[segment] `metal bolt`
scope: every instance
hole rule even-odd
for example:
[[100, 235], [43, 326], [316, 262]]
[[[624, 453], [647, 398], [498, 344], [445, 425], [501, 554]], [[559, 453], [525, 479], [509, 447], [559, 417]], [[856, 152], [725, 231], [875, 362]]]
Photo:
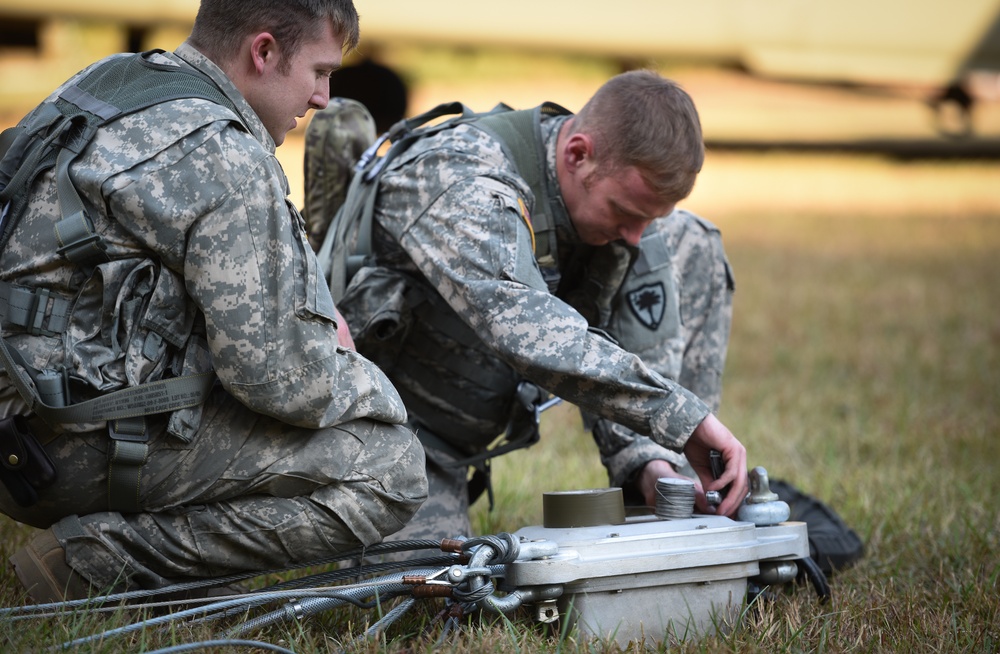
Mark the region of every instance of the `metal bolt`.
[[546, 600], [536, 604], [536, 618], [539, 622], [546, 623], [551, 623], [556, 621], [559, 617], [559, 613], [557, 605], [554, 600]]
[[778, 524], [785, 521], [789, 518], [790, 510], [788, 504], [780, 500], [779, 496], [770, 490], [767, 472], [763, 467], [758, 466], [749, 472], [750, 492], [744, 503], [738, 510], [737, 517], [740, 521], [752, 522], [758, 527]]
[[778, 495], [770, 490], [769, 486], [768, 473], [764, 467], [758, 466], [749, 472], [750, 494], [746, 499], [746, 503], [751, 504], [757, 504], [776, 501], [780, 499]]

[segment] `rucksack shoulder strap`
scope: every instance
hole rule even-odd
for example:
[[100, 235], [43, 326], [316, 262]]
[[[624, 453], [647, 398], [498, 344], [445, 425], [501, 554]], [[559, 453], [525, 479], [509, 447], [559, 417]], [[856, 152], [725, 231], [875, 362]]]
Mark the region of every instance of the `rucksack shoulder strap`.
[[540, 124], [542, 116], [570, 115], [569, 111], [554, 103], [548, 102], [533, 109], [504, 112], [492, 112], [475, 121], [476, 126], [492, 134], [499, 140], [514, 163], [516, 169], [531, 189], [536, 201], [531, 216], [533, 236], [535, 240], [535, 257], [540, 258], [554, 254], [555, 242], [554, 230], [555, 226], [552, 214], [552, 202], [558, 195], [548, 184], [546, 173]]
[[[554, 103], [547, 103], [534, 109], [515, 111], [503, 103], [486, 113], [475, 113], [461, 103], [454, 102], [439, 105], [426, 113], [400, 121], [374, 143], [359, 159], [344, 202], [333, 219], [318, 255], [335, 300], [341, 298], [350, 280], [372, 254], [372, 237], [374, 208], [379, 178], [387, 165], [421, 139], [461, 124], [469, 123], [488, 132], [498, 139], [536, 196], [536, 205], [547, 207], [533, 224], [536, 237], [540, 234], [547, 253], [551, 249], [555, 240], [548, 235], [552, 230], [552, 221], [548, 209], [551, 193], [547, 191], [539, 123], [540, 115], [563, 115], [571, 113]], [[454, 116], [440, 123], [427, 125], [430, 121], [448, 115]], [[387, 141], [392, 144], [383, 156], [376, 155]]]
[[[443, 103], [423, 114], [397, 122], [362, 154], [355, 166], [344, 204], [338, 210], [330, 225], [318, 254], [325, 275], [328, 279], [333, 296], [337, 301], [341, 298], [350, 280], [371, 253], [374, 206], [379, 179], [387, 164], [406, 151], [418, 140], [459, 123], [474, 119], [478, 115], [459, 102]], [[432, 125], [426, 124], [443, 116], [453, 116], [448, 120]], [[378, 156], [378, 152], [387, 142], [391, 144], [384, 155]]]

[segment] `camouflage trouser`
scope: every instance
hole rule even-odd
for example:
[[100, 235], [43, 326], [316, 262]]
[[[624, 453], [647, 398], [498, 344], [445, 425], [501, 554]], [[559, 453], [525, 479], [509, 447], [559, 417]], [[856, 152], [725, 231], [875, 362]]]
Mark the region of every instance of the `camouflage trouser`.
[[370, 113], [363, 105], [353, 100], [332, 97], [327, 108], [314, 113], [306, 130], [304, 164], [305, 187], [303, 212], [311, 246], [318, 251], [331, 221], [339, 207], [343, 204], [350, 181], [352, 168], [361, 155], [375, 140], [375, 125]]
[[[388, 542], [412, 539], [425, 539], [438, 540], [463, 536], [471, 536], [467, 482], [468, 469], [464, 467], [453, 467], [446, 465], [455, 459], [447, 453], [425, 446], [427, 457], [426, 469], [428, 484], [428, 499], [420, 508], [409, 523], [399, 531], [384, 540]], [[411, 557], [405, 554], [386, 557], [391, 559], [404, 560]], [[414, 557], [429, 556], [428, 551], [415, 553]]]
[[307, 563], [348, 549], [376, 543], [404, 526], [426, 496], [423, 449], [409, 428], [361, 419], [323, 430], [302, 429], [253, 413], [219, 388], [206, 405], [201, 427], [190, 445], [160, 433], [152, 437], [150, 458], [143, 468], [140, 491], [143, 513], [125, 514], [107, 511], [107, 433], [46, 436], [44, 424], [32, 419], [33, 427], [57, 465], [60, 477], [56, 485], [45, 492], [40, 503], [29, 509], [17, 507], [0, 491], [3, 512], [20, 521], [42, 527], [50, 524], [72, 567], [98, 587], [107, 588], [123, 577], [130, 587], [155, 588], [186, 578], [208, 577], [280, 568]]
[[[614, 333], [625, 348], [636, 353], [656, 369], [696, 393], [715, 411], [721, 400], [721, 388], [731, 322], [733, 281], [719, 231], [709, 223], [686, 212], [677, 212], [670, 217], [656, 221], [643, 239], [643, 245], [660, 254], [647, 256], [648, 268], [638, 266], [629, 273], [615, 304]], [[425, 444], [428, 454], [429, 497], [408, 525], [388, 540], [419, 538], [434, 539], [472, 534], [468, 514], [467, 469], [446, 466], [452, 457]], [[610, 421], [588, 421], [602, 447], [612, 484], [623, 486], [630, 473], [652, 459], [666, 459], [682, 474], [695, 475], [683, 454], [669, 450]], [[661, 316], [655, 331], [647, 329], [626, 305], [628, 292], [663, 281], [665, 289], [665, 315]]]

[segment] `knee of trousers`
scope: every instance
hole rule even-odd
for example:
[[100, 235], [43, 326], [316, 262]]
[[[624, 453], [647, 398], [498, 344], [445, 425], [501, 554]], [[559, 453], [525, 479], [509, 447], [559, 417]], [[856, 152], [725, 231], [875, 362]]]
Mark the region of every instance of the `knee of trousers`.
[[427, 498], [428, 488], [424, 450], [416, 436], [409, 428], [398, 425], [380, 425], [377, 429], [381, 438], [376, 439], [379, 447], [368, 449], [373, 456], [379, 456], [375, 450], [382, 450], [377, 464], [378, 473], [373, 474], [373, 483], [369, 484], [374, 502], [364, 503], [371, 512], [370, 523], [382, 539], [402, 529], [410, 520]]

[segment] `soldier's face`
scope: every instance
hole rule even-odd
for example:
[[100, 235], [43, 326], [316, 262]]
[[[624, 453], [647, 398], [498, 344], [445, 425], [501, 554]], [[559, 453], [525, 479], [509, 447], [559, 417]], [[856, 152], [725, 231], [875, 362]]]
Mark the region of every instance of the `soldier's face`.
[[[252, 97], [246, 97], [276, 144], [280, 145], [284, 140], [287, 132], [296, 127], [296, 119], [304, 117], [308, 109], [324, 109], [329, 102], [329, 76], [341, 66], [343, 39], [333, 31], [332, 24], [328, 19], [316, 37], [305, 39], [298, 50], [286, 62], [287, 68], [278, 66], [275, 59], [266, 67]], [[277, 43], [276, 57], [285, 56]]]
[[667, 215], [673, 211], [675, 203], [665, 201], [653, 191], [636, 167], [628, 167], [609, 175], [604, 175], [594, 167], [585, 165], [569, 189], [563, 188], [563, 196], [572, 221], [581, 240], [586, 244], [598, 246], [617, 240], [622, 240], [632, 245], [638, 245], [643, 232], [653, 220]]

